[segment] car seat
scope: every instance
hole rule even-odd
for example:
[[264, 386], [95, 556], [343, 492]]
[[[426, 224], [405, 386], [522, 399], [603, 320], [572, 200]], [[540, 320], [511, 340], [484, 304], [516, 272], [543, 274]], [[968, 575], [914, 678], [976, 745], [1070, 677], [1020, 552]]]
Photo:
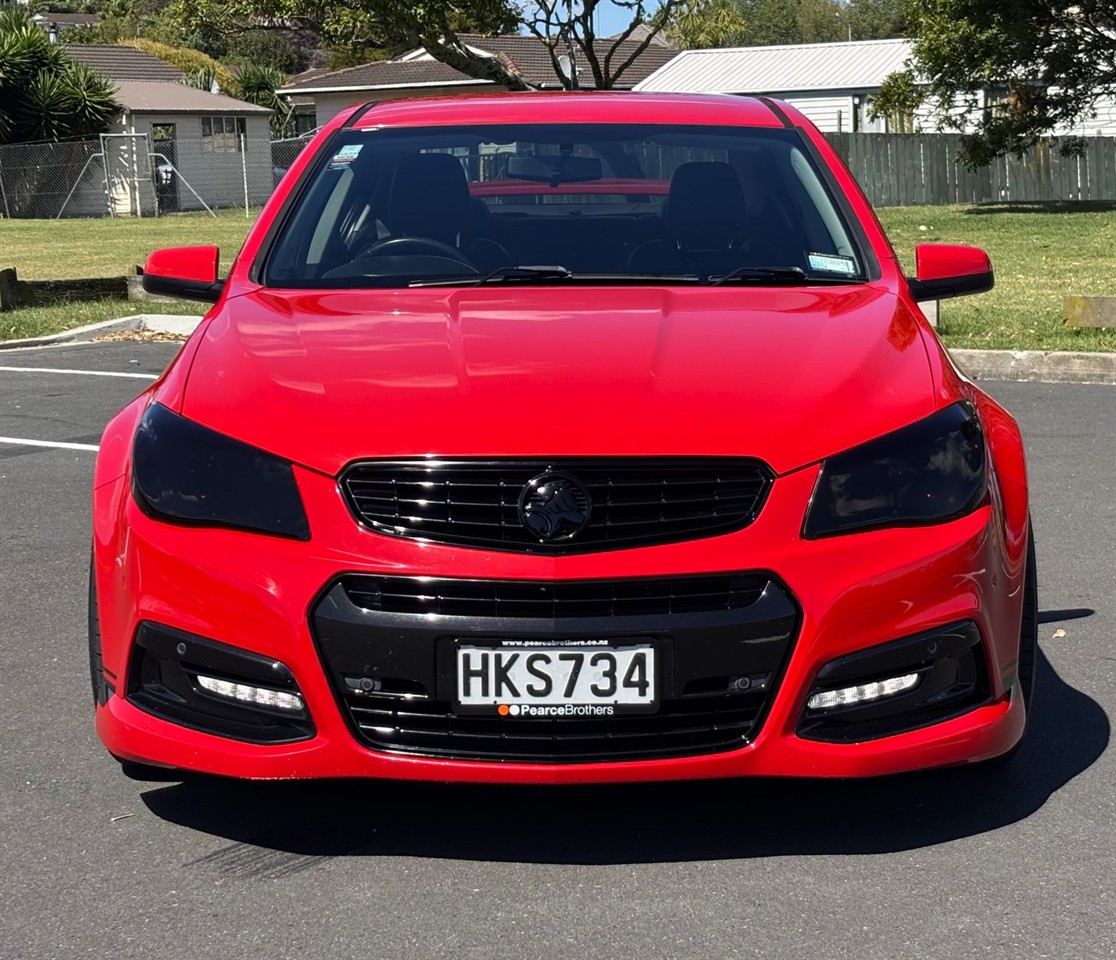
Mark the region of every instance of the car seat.
[[444, 153], [420, 153], [400, 159], [393, 179], [388, 210], [388, 224], [392, 237], [428, 238], [458, 249], [482, 272], [506, 265], [510, 262], [507, 251], [495, 241], [475, 235], [476, 215], [464, 170], [458, 157]]
[[691, 274], [706, 275], [723, 274], [744, 265], [777, 265], [778, 250], [769, 250], [763, 242], [749, 237], [750, 220], [743, 190], [736, 172], [728, 163], [700, 161], [681, 164], [674, 172], [662, 209], [663, 237], [643, 243], [633, 251], [628, 261], [629, 272], [640, 274]]

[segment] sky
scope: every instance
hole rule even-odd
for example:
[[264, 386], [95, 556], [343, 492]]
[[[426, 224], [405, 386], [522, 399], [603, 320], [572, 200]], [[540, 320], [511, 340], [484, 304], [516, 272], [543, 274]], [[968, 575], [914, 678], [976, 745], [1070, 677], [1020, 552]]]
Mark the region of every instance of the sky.
[[630, 11], [616, 6], [606, 0], [597, 7], [598, 22], [596, 31], [599, 36], [608, 36], [619, 32], [627, 27], [631, 15]]
[[[596, 30], [597, 35], [602, 37], [615, 34], [626, 28], [630, 22], [631, 16], [631, 11], [618, 7], [607, 0], [603, 0], [598, 5], [596, 13], [597, 17]], [[648, 0], [649, 11], [657, 8], [658, 4], [653, 0]]]

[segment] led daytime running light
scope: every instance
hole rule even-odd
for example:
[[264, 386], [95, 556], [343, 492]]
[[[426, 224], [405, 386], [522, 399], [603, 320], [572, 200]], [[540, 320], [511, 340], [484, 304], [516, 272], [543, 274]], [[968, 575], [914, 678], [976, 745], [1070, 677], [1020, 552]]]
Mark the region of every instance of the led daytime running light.
[[202, 675], [197, 675], [197, 681], [201, 687], [214, 695], [252, 705], [268, 707], [291, 711], [303, 711], [303, 703], [300, 694], [250, 685]]
[[806, 703], [809, 710], [822, 710], [865, 703], [906, 692], [918, 685], [919, 673], [911, 673], [901, 676], [818, 693], [811, 695]]

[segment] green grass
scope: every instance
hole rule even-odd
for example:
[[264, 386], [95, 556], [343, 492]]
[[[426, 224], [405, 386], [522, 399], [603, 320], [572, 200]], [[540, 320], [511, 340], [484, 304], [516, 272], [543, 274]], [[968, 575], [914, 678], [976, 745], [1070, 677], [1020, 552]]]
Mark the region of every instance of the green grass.
[[[197, 244], [216, 244], [221, 247], [223, 264], [227, 267], [240, 247], [254, 219], [248, 220], [242, 211], [219, 211], [216, 219], [206, 214], [180, 214], [157, 218], [30, 220], [0, 219], [0, 268], [15, 267], [20, 280], [69, 279], [127, 275], [156, 248]], [[109, 319], [142, 313], [203, 314], [207, 305], [196, 303], [143, 303], [118, 300], [84, 301], [74, 301], [43, 307], [31, 307], [0, 313], [0, 340], [42, 336]]]
[[[988, 294], [942, 302], [940, 334], [949, 347], [1054, 350], [1116, 351], [1116, 330], [1074, 330], [1062, 325], [1062, 297], [1067, 294], [1116, 295], [1116, 208], [1085, 204], [1036, 205], [887, 208], [878, 213], [908, 271], [913, 271], [913, 247], [920, 242], [968, 243], [984, 247], [991, 255], [996, 272], [996, 288]], [[222, 211], [216, 219], [204, 214], [184, 214], [152, 219], [58, 220], [0, 220], [0, 268], [14, 266], [23, 280], [123, 275], [158, 247], [208, 243], [219, 244], [227, 265], [242, 243], [251, 223], [240, 211]], [[141, 311], [199, 313], [198, 305], [143, 305], [109, 301], [95, 304], [76, 303], [47, 308], [31, 308], [0, 314], [0, 339], [36, 335]]]
[[206, 214], [179, 214], [156, 218], [30, 220], [0, 219], [0, 268], [15, 267], [19, 278], [25, 280], [69, 279], [128, 275], [136, 265], [142, 265], [152, 250], [163, 247], [214, 243], [221, 247], [223, 262], [227, 265], [239, 249], [254, 219], [248, 220], [241, 211], [219, 211], [216, 219]]
[[983, 247], [991, 256], [997, 284], [991, 293], [941, 302], [939, 334], [948, 347], [1026, 350], [1116, 351], [1116, 329], [1072, 329], [1062, 325], [1063, 296], [1070, 294], [1116, 296], [1116, 210], [1110, 206], [1085, 204], [886, 208], [877, 212], [908, 272], [913, 274], [914, 245], [925, 242], [965, 243]]
[[205, 312], [206, 304], [185, 302], [177, 303], [146, 303], [117, 300], [101, 300], [97, 301], [74, 301], [42, 307], [30, 307], [0, 313], [0, 340], [17, 339], [42, 336], [97, 322], [143, 313], [158, 313], [195, 315], [200, 316]]

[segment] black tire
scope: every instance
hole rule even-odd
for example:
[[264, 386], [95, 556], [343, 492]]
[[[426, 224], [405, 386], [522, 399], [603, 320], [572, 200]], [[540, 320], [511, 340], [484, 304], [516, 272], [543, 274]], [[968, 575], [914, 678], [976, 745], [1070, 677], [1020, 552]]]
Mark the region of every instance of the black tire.
[[108, 701], [108, 686], [104, 675], [101, 636], [92, 554], [91, 552], [88, 583], [88, 635], [89, 663], [94, 706], [102, 706]]
[[1024, 591], [1018, 670], [1018, 674], [1027, 714], [1029, 720], [1032, 708], [1037, 670], [1038, 631], [1037, 565], [1033, 531], [1033, 526], [1029, 531]]
[[[89, 571], [88, 594], [88, 639], [90, 672], [93, 696], [95, 706], [102, 706], [108, 701], [109, 687], [104, 675], [102, 649], [96, 586], [94, 576], [93, 558], [91, 553]], [[125, 760], [112, 753], [113, 758], [118, 762], [124, 775], [134, 780], [161, 782], [176, 782], [185, 779], [182, 771]]]

